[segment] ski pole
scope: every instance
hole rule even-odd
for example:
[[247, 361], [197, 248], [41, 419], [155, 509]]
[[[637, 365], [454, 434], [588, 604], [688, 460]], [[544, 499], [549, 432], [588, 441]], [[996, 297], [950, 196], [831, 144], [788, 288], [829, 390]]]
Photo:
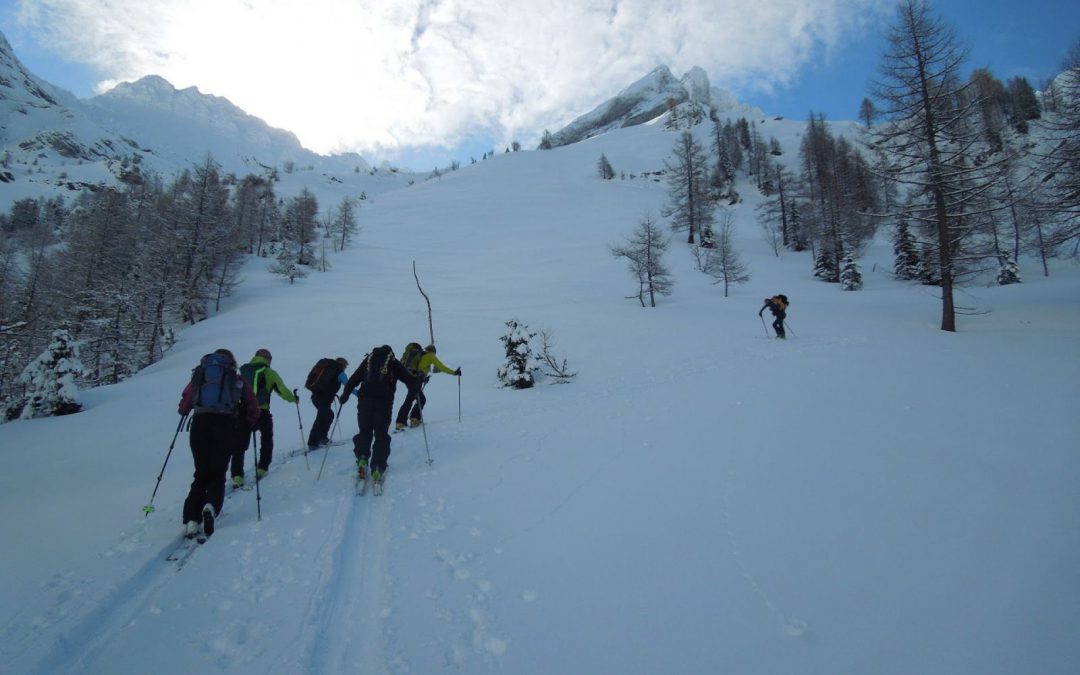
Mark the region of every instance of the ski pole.
[[255, 466], [257, 505], [257, 520], [261, 522], [261, 495], [260, 486], [261, 480], [259, 476], [259, 449], [257, 436], [255, 430], [252, 430], [251, 433], [254, 450]]
[[336, 436], [336, 431], [340, 417], [342, 405], [339, 398], [339, 404], [337, 413], [335, 416], [334, 424], [330, 435], [331, 440]]
[[296, 388], [293, 391], [297, 413], [299, 426], [299, 431], [301, 438], [301, 447], [304, 448], [304, 456], [306, 469], [310, 472], [310, 467], [308, 457], [307, 458], [306, 442], [304, 438], [302, 421], [300, 412], [299, 399]]
[[766, 337], [770, 337], [768, 330], [767, 324], [766, 324], [765, 320], [759, 312], [759, 318], [761, 319], [766, 336]]
[[181, 418], [169, 448], [164, 462], [159, 475], [149, 503], [143, 507], [144, 517], [155, 511], [153, 502], [159, 487], [166, 467], [174, 447], [177, 438], [188, 416], [186, 413]]
[[420, 403], [420, 397], [423, 387], [423, 383], [420, 390], [417, 394], [417, 405], [420, 409], [421, 413], [420, 418], [420, 424], [423, 434], [425, 445], [425, 449], [427, 456], [427, 463], [429, 466], [434, 462], [430, 455], [430, 451], [428, 441], [428, 437], [426, 431], [426, 422], [422, 410], [422, 406]]
[[321, 479], [321, 475], [323, 471], [328, 454], [330, 445], [328, 443], [325, 449], [324, 456], [319, 469], [316, 480], [317, 482]]
[[457, 377], [458, 381], [458, 414], [459, 424], [462, 420], [461, 409], [461, 378], [460, 373]]
[[433, 460], [430, 455], [430, 451], [428, 441], [428, 437], [426, 431], [426, 423], [421, 416], [421, 427], [423, 434], [425, 445], [425, 449], [427, 456], [427, 462], [426, 462], [429, 466], [433, 464]]
[[793, 337], [797, 337], [797, 336], [791, 328], [790, 326], [785, 319], [783, 324], [787, 330], [787, 331], [791, 333]]

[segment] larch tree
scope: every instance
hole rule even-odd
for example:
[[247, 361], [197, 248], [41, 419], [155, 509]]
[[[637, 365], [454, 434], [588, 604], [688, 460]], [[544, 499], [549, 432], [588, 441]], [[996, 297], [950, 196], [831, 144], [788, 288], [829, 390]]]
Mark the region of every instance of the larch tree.
[[973, 151], [981, 139], [979, 126], [971, 123], [979, 101], [966, 90], [968, 85], [958, 76], [967, 54], [950, 27], [933, 15], [924, 0], [900, 0], [895, 19], [886, 32], [887, 44], [873, 88], [884, 121], [869, 133], [870, 143], [882, 152], [888, 178], [901, 184], [908, 198], [902, 212], [909, 221], [930, 229], [937, 259], [936, 276], [941, 288], [942, 302], [941, 330], [956, 331], [954, 285], [956, 274], [956, 257], [970, 226], [964, 216], [989, 183], [993, 164], [972, 162]]
[[672, 230], [689, 232], [687, 241], [690, 245], [695, 243], [695, 235], [711, 224], [713, 216], [713, 206], [708, 193], [708, 181], [709, 169], [707, 156], [704, 150], [688, 130], [681, 134], [673, 150], [673, 162], [664, 161], [667, 171], [668, 201], [663, 214], [671, 219]]

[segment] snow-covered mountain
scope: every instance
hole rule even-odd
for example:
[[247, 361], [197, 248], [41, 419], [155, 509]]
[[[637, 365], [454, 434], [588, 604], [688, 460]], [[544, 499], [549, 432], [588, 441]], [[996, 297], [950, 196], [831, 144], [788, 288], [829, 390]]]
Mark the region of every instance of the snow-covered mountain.
[[[304, 148], [293, 133], [271, 127], [261, 119], [248, 114], [224, 98], [202, 93], [195, 87], [178, 90], [160, 76], [147, 76], [133, 83], [122, 83], [109, 91], [86, 101], [85, 112], [103, 127], [117, 129], [155, 148], [157, 156], [172, 158], [171, 164], [189, 163], [192, 148], [213, 148], [215, 159], [228, 170], [257, 172], [260, 166], [280, 166], [288, 162], [306, 165], [323, 163], [326, 158]], [[365, 171], [370, 168], [366, 161], [354, 154], [353, 166]]]
[[[242, 175], [287, 167], [305, 174], [291, 183], [319, 192], [319, 184], [351, 185], [354, 193], [374, 193], [416, 179], [385, 175], [365, 182], [372, 165], [355, 152], [323, 156], [304, 148], [293, 133], [273, 127], [222, 97], [205, 94], [194, 87], [179, 90], [160, 76], [148, 76], [131, 83], [123, 83], [103, 94], [83, 100], [30, 74], [21, 64], [6, 39], [0, 33], [0, 154], [4, 159], [0, 179], [7, 183], [9, 199], [66, 193], [92, 185], [119, 181], [135, 165], [167, 177], [201, 162], [209, 153], [225, 171]], [[553, 145], [562, 146], [600, 135], [610, 130], [647, 123], [668, 112], [672, 104], [704, 116], [712, 108], [725, 117], [764, 117], [760, 110], [740, 102], [727, 91], [711, 86], [705, 71], [695, 67], [677, 79], [666, 66], [661, 66], [551, 136]]]
[[323, 156], [303, 148], [294, 134], [272, 127], [221, 97], [203, 94], [195, 87], [179, 90], [160, 77], [149, 76], [133, 83], [123, 83], [104, 94], [83, 100], [32, 75], [19, 60], [7, 40], [0, 33], [0, 154], [4, 159], [3, 180], [8, 184], [10, 199], [68, 192], [99, 183], [116, 181], [135, 164], [168, 177], [203, 160], [209, 154], [228, 172], [261, 174], [271, 168], [306, 171], [317, 176], [310, 182], [338, 180], [371, 171], [369, 163], [355, 153]]
[[596, 136], [617, 128], [629, 127], [649, 122], [668, 112], [672, 106], [680, 106], [684, 109], [693, 109], [705, 119], [710, 108], [715, 108], [721, 117], [762, 116], [761, 110], [740, 102], [730, 92], [711, 86], [707, 74], [700, 68], [692, 68], [681, 78], [675, 78], [668, 67], [661, 65], [602, 104], [551, 135], [551, 145], [563, 146]]

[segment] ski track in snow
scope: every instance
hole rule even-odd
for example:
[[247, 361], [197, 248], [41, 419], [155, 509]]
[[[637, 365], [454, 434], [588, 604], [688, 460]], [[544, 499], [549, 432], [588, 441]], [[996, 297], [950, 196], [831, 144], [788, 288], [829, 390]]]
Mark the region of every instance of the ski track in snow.
[[382, 625], [384, 588], [387, 582], [384, 576], [386, 511], [392, 503], [392, 498], [380, 498], [376, 504], [368, 495], [359, 498], [351, 490], [340, 499], [350, 505], [332, 560], [330, 575], [321, 586], [308, 621], [315, 633], [304, 672], [314, 673], [343, 672], [384, 672]]
[[[94, 579], [62, 579], [53, 584], [60, 588], [54, 601], [30, 622], [31, 627], [40, 627], [70, 621], [72, 627], [59, 630], [47, 657], [29, 669], [29, 673], [92, 672], [95, 660], [122, 632], [123, 628], [136, 622], [140, 616], [156, 612], [156, 598], [198, 553], [199, 544], [190, 555], [182, 555], [179, 562], [165, 559], [187, 542], [177, 535], [151, 555], [129, 578], [100, 594], [93, 594]], [[8, 645], [21, 644], [24, 649], [13, 653], [14, 659], [31, 650], [37, 641], [32, 634], [26, 635], [13, 621], [5, 631], [5, 641]], [[124, 537], [106, 551], [105, 555], [119, 549], [137, 547], [142, 541], [144, 533], [140, 532]], [[271, 467], [272, 472], [304, 454], [299, 449], [284, 453]], [[235, 496], [250, 493], [226, 486], [225, 505]]]

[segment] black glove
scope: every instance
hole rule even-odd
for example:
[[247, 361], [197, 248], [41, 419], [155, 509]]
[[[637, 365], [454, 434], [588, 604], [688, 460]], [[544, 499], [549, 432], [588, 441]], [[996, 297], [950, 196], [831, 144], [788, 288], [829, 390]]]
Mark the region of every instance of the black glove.
[[341, 406], [342, 404], [343, 406], [350, 396], [346, 393], [337, 397]]
[[459, 366], [454, 373], [455, 376], [459, 376], [460, 377], [462, 373], [461, 369]]
[[298, 392], [298, 391], [295, 387], [292, 391], [294, 398], [299, 399]]

